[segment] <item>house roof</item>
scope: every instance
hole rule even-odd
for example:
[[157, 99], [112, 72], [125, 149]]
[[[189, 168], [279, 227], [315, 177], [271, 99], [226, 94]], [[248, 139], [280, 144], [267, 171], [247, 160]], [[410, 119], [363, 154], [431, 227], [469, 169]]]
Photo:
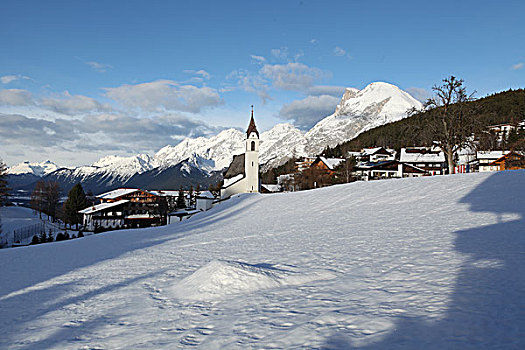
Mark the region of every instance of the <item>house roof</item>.
[[344, 161], [344, 159], [336, 158], [326, 158], [321, 156], [321, 157], [318, 158], [331, 170], [334, 170], [340, 163]]
[[245, 154], [243, 153], [244, 154], [235, 155], [233, 158], [232, 162], [224, 175], [224, 179], [231, 178], [236, 176], [240, 174], [244, 175], [245, 171]]
[[444, 152], [437, 150], [432, 149], [425, 147], [415, 147], [411, 148], [401, 148], [400, 161], [405, 162], [413, 163], [417, 162], [424, 163], [442, 163], [446, 161]]
[[510, 152], [506, 154], [494, 161], [488, 164], [491, 165], [495, 165], [505, 159], [511, 156], [515, 156], [519, 158], [520, 159], [525, 159], [525, 156], [522, 155], [513, 151], [510, 151]]
[[476, 155], [477, 159], [492, 159], [496, 160], [509, 153], [511, 151], [478, 151]]
[[115, 207], [125, 203], [129, 202], [129, 200], [119, 200], [119, 201], [108, 203], [103, 203], [80, 210], [79, 213], [84, 214], [90, 214], [103, 210], [113, 207]]
[[281, 186], [277, 184], [261, 184], [261, 188], [264, 189], [269, 192], [277, 192], [281, 191]]
[[196, 198], [207, 199], [215, 199], [214, 195], [209, 191], [204, 191], [197, 195]]
[[115, 199], [122, 196], [139, 191], [140, 191], [140, 189], [134, 188], [121, 188], [119, 189], [113, 190], [96, 196], [96, 198], [103, 199]]

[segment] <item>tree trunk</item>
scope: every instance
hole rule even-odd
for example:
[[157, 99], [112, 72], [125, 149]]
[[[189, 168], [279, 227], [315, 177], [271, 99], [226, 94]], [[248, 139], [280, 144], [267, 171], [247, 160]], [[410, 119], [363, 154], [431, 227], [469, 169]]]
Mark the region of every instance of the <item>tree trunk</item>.
[[447, 153], [447, 158], [449, 170], [449, 174], [455, 174], [455, 170], [454, 161], [453, 156], [454, 158], [454, 153], [452, 148], [447, 148], [446, 155]]

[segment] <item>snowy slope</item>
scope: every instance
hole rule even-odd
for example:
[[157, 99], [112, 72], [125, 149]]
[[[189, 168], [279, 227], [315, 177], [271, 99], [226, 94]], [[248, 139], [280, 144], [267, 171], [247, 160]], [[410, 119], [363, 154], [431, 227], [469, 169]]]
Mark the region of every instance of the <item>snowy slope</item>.
[[308, 142], [308, 152], [315, 155], [320, 152], [327, 146], [333, 147], [340, 143], [351, 139], [365, 131], [384, 124], [399, 120], [406, 117], [406, 111], [414, 107], [418, 109], [422, 108], [422, 104], [406, 92], [391, 84], [380, 82], [368, 84], [363, 90], [347, 89], [340, 103], [337, 107], [335, 113], [321, 120], [311, 129], [305, 135]]
[[32, 163], [27, 161], [18, 164], [8, 169], [7, 173], [11, 175], [22, 175], [29, 174], [41, 177], [50, 173], [58, 169], [57, 165], [49, 160], [39, 163]]
[[61, 348], [212, 348], [449, 349], [525, 349], [525, 273], [525, 200], [525, 171], [498, 172], [356, 183], [309, 191], [268, 195], [244, 195], [221, 203], [208, 212], [168, 227], [109, 232], [71, 241], [0, 251], [0, 268], [1, 348], [28, 349]]

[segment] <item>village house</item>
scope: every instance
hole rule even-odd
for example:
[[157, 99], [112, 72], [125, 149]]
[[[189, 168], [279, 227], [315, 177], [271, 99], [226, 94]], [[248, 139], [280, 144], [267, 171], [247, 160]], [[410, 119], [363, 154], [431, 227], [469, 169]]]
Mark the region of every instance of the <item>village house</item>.
[[512, 150], [501, 157], [485, 166], [487, 172], [488, 171], [497, 171], [510, 170], [525, 169], [525, 156], [521, 154], [517, 153]]
[[338, 165], [345, 161], [345, 159], [339, 158], [327, 158], [319, 155], [311, 165], [310, 168], [313, 169], [321, 170], [330, 175], [333, 175]]
[[498, 171], [500, 166], [493, 165], [489, 165], [499, 159], [511, 151], [499, 151], [478, 151], [476, 154], [478, 170], [479, 172], [483, 172]]
[[396, 151], [392, 149], [387, 149], [383, 147], [375, 147], [371, 148], [366, 148], [362, 149], [358, 156], [355, 158], [361, 163], [375, 163], [387, 161], [395, 160], [396, 155]]
[[221, 188], [220, 195], [221, 199], [225, 199], [240, 193], [252, 193], [259, 192], [260, 185], [259, 176], [259, 162], [258, 158], [259, 146], [259, 133], [256, 127], [253, 114], [253, 105], [252, 107], [250, 123], [246, 132], [245, 149], [245, 153], [234, 156], [233, 160], [224, 175], [224, 183]]
[[167, 206], [165, 198], [143, 190], [131, 188], [121, 188], [101, 194], [95, 197], [102, 203], [84, 209], [79, 212], [84, 216], [83, 221], [83, 225], [86, 230], [93, 231], [97, 229], [108, 229], [155, 226], [166, 224], [167, 216]]
[[448, 168], [444, 152], [436, 148], [424, 147], [413, 147], [409, 148], [401, 148], [399, 161], [404, 164], [406, 164], [425, 170], [430, 175], [444, 175]]
[[373, 180], [394, 178], [413, 177], [418, 177], [427, 175], [431, 175], [425, 170], [409, 164], [403, 163], [397, 160], [390, 160], [376, 163], [362, 163], [356, 166], [354, 173], [358, 179], [366, 181]]

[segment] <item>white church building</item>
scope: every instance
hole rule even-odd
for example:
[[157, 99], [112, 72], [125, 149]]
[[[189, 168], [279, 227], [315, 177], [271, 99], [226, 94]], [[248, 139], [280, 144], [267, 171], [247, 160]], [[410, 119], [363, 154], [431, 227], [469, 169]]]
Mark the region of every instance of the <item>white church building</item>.
[[232, 162], [229, 167], [224, 176], [224, 183], [221, 189], [221, 199], [229, 198], [233, 195], [241, 193], [250, 193], [259, 192], [260, 185], [259, 180], [259, 162], [258, 158], [259, 148], [259, 133], [256, 127], [253, 115], [253, 107], [252, 105], [251, 118], [246, 134], [245, 147], [245, 153], [239, 155], [235, 155]]

